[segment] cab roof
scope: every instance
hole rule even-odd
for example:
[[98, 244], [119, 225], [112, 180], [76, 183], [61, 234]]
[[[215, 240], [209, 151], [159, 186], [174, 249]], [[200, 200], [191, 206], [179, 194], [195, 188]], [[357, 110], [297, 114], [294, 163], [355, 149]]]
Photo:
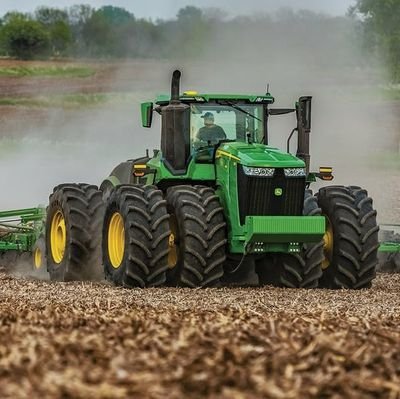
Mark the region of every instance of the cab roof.
[[[200, 103], [215, 102], [221, 100], [229, 101], [234, 102], [238, 102], [252, 104], [274, 104], [274, 97], [269, 94], [259, 95], [228, 94], [204, 94], [191, 91], [183, 93], [180, 97], [180, 101], [187, 103]], [[162, 94], [157, 96], [155, 103], [158, 105], [167, 105], [170, 101], [171, 96], [166, 94]]]

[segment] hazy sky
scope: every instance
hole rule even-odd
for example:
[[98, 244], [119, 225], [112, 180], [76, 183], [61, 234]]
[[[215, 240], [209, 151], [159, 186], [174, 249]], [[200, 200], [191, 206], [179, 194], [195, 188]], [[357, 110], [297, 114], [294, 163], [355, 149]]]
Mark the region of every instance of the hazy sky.
[[99, 7], [103, 5], [111, 5], [123, 7], [134, 13], [138, 17], [143, 17], [155, 19], [160, 18], [169, 18], [174, 17], [179, 9], [186, 5], [194, 5], [200, 7], [215, 7], [225, 9], [232, 15], [241, 14], [252, 14], [258, 11], [268, 12], [283, 7], [292, 7], [298, 9], [309, 9], [337, 15], [341, 15], [345, 13], [350, 5], [354, 3], [354, 0], [277, 0], [168, 0], [95, 0], [88, 0], [76, 1], [60, 0], [56, 1], [46, 0], [0, 0], [0, 16], [11, 10], [28, 11], [34, 10], [37, 6], [42, 5], [61, 8], [70, 6], [74, 4], [89, 4], [95, 7]]

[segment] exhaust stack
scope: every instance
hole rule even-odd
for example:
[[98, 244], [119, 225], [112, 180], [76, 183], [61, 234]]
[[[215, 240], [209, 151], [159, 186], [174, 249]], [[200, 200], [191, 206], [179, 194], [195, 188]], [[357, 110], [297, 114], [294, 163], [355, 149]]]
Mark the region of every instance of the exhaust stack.
[[190, 107], [180, 101], [180, 85], [181, 73], [178, 69], [173, 72], [171, 83], [171, 98], [169, 104], [162, 107], [162, 120], [161, 143], [161, 149], [164, 159], [164, 164], [173, 175], [185, 174], [187, 170], [187, 165], [190, 155]]
[[173, 73], [172, 77], [171, 86], [171, 97], [170, 104], [179, 104], [180, 102], [180, 98], [179, 100], [180, 94], [180, 87], [181, 71], [177, 70], [176, 69]]

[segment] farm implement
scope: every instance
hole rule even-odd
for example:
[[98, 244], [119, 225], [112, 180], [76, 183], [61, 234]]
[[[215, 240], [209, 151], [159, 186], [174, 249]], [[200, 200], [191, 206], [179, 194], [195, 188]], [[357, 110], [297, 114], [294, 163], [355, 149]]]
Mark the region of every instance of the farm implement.
[[46, 210], [41, 207], [34, 208], [13, 210], [0, 212], [0, 265], [13, 267], [8, 262], [14, 263], [22, 260], [29, 263], [34, 271], [38, 271], [45, 268], [45, 247], [44, 236], [45, 218]]
[[400, 272], [400, 225], [382, 225], [380, 233], [381, 239], [381, 245], [379, 251], [379, 270], [386, 272]]

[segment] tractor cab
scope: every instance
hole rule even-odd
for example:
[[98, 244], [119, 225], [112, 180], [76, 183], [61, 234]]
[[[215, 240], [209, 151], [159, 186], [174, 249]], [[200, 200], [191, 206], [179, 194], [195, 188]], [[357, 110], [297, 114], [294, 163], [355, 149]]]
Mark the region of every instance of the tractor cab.
[[264, 124], [265, 106], [261, 104], [250, 104], [242, 102], [230, 102], [226, 103], [216, 102], [212, 102], [207, 104], [191, 104], [190, 109], [190, 133], [191, 153], [195, 161], [199, 163], [204, 162], [213, 162], [216, 150], [222, 143], [229, 142], [256, 143], [262, 143], [264, 140]]
[[[297, 119], [297, 125], [289, 137], [288, 144], [296, 130], [298, 134], [298, 147], [295, 155], [286, 157], [288, 168], [296, 162], [295, 166], [305, 166], [306, 175], [309, 171], [309, 135], [311, 128], [311, 97], [301, 97], [294, 108], [269, 108], [274, 102], [274, 97], [269, 93], [262, 95], [222, 94], [203, 94], [193, 91], [187, 91], [180, 95], [180, 71], [175, 71], [172, 78], [170, 95], [159, 95], [154, 102], [146, 102], [141, 105], [143, 127], [151, 127], [154, 111], [161, 115], [162, 122], [161, 137], [161, 149], [157, 163], [163, 166], [171, 178], [181, 178], [190, 174], [190, 169], [200, 171], [194, 166], [201, 164], [215, 164], [218, 150], [230, 143], [238, 143], [242, 149], [247, 146], [248, 151], [257, 151], [261, 153], [275, 149], [268, 148], [268, 120], [270, 116], [291, 113], [296, 113]], [[163, 180], [163, 174], [161, 170], [158, 176]], [[299, 159], [303, 161], [303, 165], [297, 165]], [[281, 156], [285, 157], [282, 151]]]
[[162, 116], [161, 149], [164, 164], [173, 175], [181, 175], [186, 174], [190, 162], [201, 163], [214, 163], [216, 151], [221, 144], [229, 142], [256, 143], [267, 143], [267, 132], [268, 106], [274, 102], [274, 98], [268, 93], [263, 96], [227, 94], [203, 94], [193, 91], [187, 91], [181, 95], [179, 89], [180, 72], [175, 70], [172, 81], [171, 95], [159, 95], [155, 102], [156, 108], [152, 102], [142, 103], [142, 122], [144, 127], [151, 127], [153, 110]]

